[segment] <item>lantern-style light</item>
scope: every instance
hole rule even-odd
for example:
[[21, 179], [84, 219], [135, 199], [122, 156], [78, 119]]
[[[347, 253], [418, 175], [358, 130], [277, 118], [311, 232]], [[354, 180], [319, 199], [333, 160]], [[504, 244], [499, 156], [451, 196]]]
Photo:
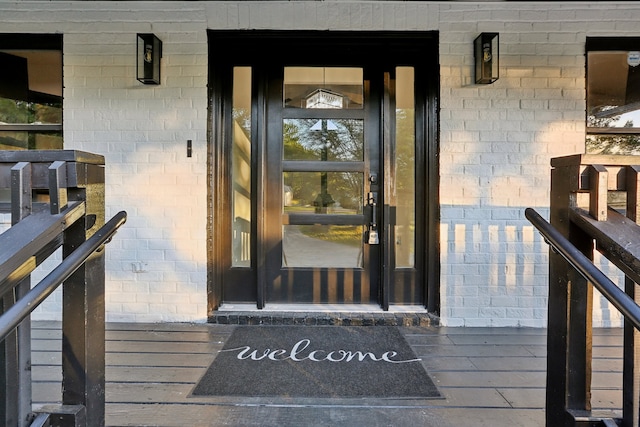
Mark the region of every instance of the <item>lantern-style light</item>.
[[137, 33], [137, 80], [145, 84], [160, 84], [160, 59], [162, 56], [162, 42], [158, 37], [151, 33]]
[[482, 33], [474, 40], [475, 74], [475, 80], [476, 84], [490, 84], [499, 79], [499, 33]]

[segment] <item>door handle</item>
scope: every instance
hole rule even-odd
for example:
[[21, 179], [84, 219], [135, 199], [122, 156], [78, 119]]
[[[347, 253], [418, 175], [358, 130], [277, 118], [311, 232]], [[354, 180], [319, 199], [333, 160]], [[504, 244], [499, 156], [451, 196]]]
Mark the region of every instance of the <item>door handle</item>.
[[368, 238], [367, 242], [371, 245], [375, 245], [379, 244], [378, 228], [377, 223], [377, 208], [376, 210], [377, 202], [377, 192], [369, 192], [367, 198], [367, 202], [371, 210], [371, 220], [368, 227]]

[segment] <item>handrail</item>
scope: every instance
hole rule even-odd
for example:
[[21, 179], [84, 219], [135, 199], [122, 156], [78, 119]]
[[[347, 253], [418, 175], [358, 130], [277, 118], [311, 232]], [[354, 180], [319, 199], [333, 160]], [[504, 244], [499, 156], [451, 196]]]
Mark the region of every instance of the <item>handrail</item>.
[[[10, 213], [12, 226], [0, 235], [0, 293], [5, 300], [4, 309], [0, 311], [0, 366], [8, 375], [0, 375], [0, 425], [27, 427], [35, 417], [44, 425], [105, 426], [105, 302], [105, 257], [101, 249], [125, 219], [125, 213], [121, 212], [105, 225], [105, 199], [104, 195], [105, 165], [104, 156], [72, 150], [34, 150], [0, 151], [0, 187], [11, 189]], [[62, 397], [60, 405], [51, 405], [34, 412], [32, 405], [31, 342], [30, 313], [57, 289], [62, 288]], [[31, 273], [60, 248], [62, 259], [57, 268], [47, 271], [47, 277], [31, 289]], [[38, 203], [33, 197], [34, 191], [48, 194], [48, 199]]]
[[77, 270], [85, 261], [88, 257], [113, 236], [119, 227], [126, 222], [126, 211], [120, 211], [65, 259], [41, 281], [0, 316], [0, 341], [4, 340], [19, 324], [63, 282]]
[[608, 301], [618, 309], [625, 318], [631, 322], [636, 329], [640, 330], [640, 307], [621, 289], [603, 273], [581, 252], [567, 239], [538, 214], [533, 208], [525, 208], [525, 217], [533, 224], [544, 237], [546, 242], [582, 275], [585, 279], [593, 284]]
[[[549, 279], [547, 309], [547, 369], [545, 411], [545, 426], [550, 427], [578, 427], [612, 425], [637, 425], [639, 417], [640, 387], [637, 362], [639, 358], [640, 295], [637, 291], [637, 284], [640, 277], [640, 249], [637, 244], [640, 233], [640, 164], [638, 156], [577, 154], [551, 159], [551, 179], [549, 205], [549, 223], [545, 222], [531, 209], [525, 209], [525, 216], [542, 234], [549, 247]], [[593, 402], [593, 325], [596, 320], [594, 289], [622, 316], [623, 336], [622, 398], [619, 414], [608, 411]], [[618, 270], [615, 277], [622, 273], [625, 281], [615, 284], [594, 265], [594, 258], [596, 250]]]
[[[31, 213], [19, 222], [0, 234], [0, 293], [4, 294], [8, 290], [7, 285], [12, 286], [9, 282], [22, 279], [16, 279], [16, 273], [22, 269], [22, 275], [29, 275], [38, 265], [34, 258], [46, 259], [63, 244], [63, 233], [70, 227], [86, 215], [86, 203], [82, 201], [75, 201], [70, 204], [68, 208], [59, 214], [50, 214], [48, 209], [40, 209]], [[29, 264], [32, 260], [33, 267], [26, 268], [25, 264]]]

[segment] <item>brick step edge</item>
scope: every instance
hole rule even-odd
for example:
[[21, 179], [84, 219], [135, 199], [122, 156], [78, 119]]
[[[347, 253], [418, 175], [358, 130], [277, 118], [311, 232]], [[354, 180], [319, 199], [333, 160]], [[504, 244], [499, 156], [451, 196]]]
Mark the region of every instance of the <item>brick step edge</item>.
[[262, 313], [238, 311], [213, 312], [208, 318], [208, 323], [236, 325], [299, 325], [364, 326], [418, 326], [422, 327], [439, 325], [439, 318], [429, 313], [319, 313], [297, 312], [276, 312]]

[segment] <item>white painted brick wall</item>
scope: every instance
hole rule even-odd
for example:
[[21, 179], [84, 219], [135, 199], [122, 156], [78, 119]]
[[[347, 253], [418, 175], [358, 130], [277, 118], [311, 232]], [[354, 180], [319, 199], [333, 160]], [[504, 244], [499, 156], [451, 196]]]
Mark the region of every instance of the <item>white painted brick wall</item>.
[[[548, 216], [550, 157], [584, 152], [585, 80], [584, 47], [586, 36], [638, 36], [640, 5], [632, 2], [535, 2], [392, 2], [335, 0], [331, 1], [150, 2], [0, 1], [0, 24], [3, 32], [58, 32], [64, 34], [64, 104], [65, 147], [103, 154], [106, 160], [106, 192], [108, 217], [123, 209], [129, 213], [127, 222], [107, 249], [107, 319], [113, 321], [204, 321], [206, 317], [206, 228], [207, 29], [424, 30], [438, 30], [440, 39], [441, 107], [441, 264], [442, 324], [453, 326], [546, 326], [547, 247], [523, 216], [524, 207], [533, 207]], [[162, 85], [155, 87], [140, 85], [135, 79], [135, 33], [154, 32], [163, 40]], [[500, 31], [500, 80], [489, 86], [474, 86], [472, 40], [482, 31]], [[596, 324], [619, 324], [619, 316], [597, 297]], [[55, 301], [38, 310], [39, 318], [59, 318]], [[186, 139], [193, 140], [193, 158], [186, 158]]]
[[[584, 152], [585, 81], [584, 46], [586, 36], [605, 35], [637, 35], [637, 30], [621, 30], [620, 21], [631, 22], [640, 16], [638, 6], [606, 6], [595, 4], [568, 5], [531, 3], [511, 4], [500, 3], [486, 4], [456, 3], [441, 7], [439, 23], [441, 37], [442, 109], [441, 121], [442, 285], [442, 323], [453, 326], [546, 326], [547, 266], [547, 247], [523, 217], [524, 207], [533, 207], [548, 216], [550, 157]], [[500, 79], [492, 85], [480, 88], [472, 84], [472, 40], [481, 31], [500, 31]], [[608, 326], [620, 321], [616, 312], [596, 298], [604, 307], [595, 311], [594, 324]], [[620, 9], [614, 18], [610, 18], [612, 9]]]

